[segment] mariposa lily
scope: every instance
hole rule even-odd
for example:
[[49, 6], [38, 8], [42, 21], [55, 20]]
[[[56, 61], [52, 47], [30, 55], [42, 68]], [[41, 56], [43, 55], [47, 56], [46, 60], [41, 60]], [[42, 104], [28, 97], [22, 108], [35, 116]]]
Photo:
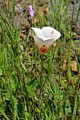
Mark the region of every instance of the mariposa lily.
[[50, 47], [54, 42], [55, 41], [61, 36], [60, 32], [51, 27], [47, 26], [45, 28], [44, 26], [41, 30], [40, 28], [36, 28], [32, 27], [32, 29], [35, 33], [34, 39], [36, 44], [38, 47], [40, 53], [42, 54], [46, 53], [49, 49]]

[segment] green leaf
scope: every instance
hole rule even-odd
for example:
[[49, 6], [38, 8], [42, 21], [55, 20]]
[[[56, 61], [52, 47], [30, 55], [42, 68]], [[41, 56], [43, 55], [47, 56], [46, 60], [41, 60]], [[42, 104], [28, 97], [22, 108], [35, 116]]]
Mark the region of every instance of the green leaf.
[[4, 116], [6, 120], [10, 120], [7, 116], [6, 114], [2, 108], [0, 108], [0, 113]]
[[3, 71], [1, 67], [0, 70], [0, 76], [3, 75]]

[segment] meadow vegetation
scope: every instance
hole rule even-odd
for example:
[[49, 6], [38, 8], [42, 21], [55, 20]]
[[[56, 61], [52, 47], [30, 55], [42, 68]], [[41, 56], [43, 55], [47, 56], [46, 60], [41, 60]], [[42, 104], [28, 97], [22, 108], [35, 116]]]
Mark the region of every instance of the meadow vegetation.
[[[9, 1], [11, 0], [4, 0], [4, 5], [1, 5], [0, 10], [0, 120], [80, 120], [80, 27], [79, 23], [80, 17], [80, 2], [78, 2], [77, 13], [75, 17], [75, 11], [76, 0], [71, 1], [67, 0], [42, 0], [40, 1], [36, 0], [32, 0], [33, 2], [29, 1], [29, 2], [25, 10], [21, 11], [21, 13], [18, 13], [20, 17], [20, 22], [19, 26], [14, 25], [15, 16], [18, 14], [15, 12], [15, 7], [16, 3], [15, 0]], [[40, 54], [35, 44], [33, 36], [34, 34], [31, 29], [31, 27], [37, 27], [41, 28], [45, 26], [50, 26], [56, 29], [61, 32], [61, 37], [50, 47], [49, 51], [45, 54]], [[33, 6], [34, 13], [33, 17], [28, 14], [27, 8], [29, 4]], [[69, 11], [69, 7], [72, 7], [72, 11]], [[19, 21], [17, 18], [16, 25]]]

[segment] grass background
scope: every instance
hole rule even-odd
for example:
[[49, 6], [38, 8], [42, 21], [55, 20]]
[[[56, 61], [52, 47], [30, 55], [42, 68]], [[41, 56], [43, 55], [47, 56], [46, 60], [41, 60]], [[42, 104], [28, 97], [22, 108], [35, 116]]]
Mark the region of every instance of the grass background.
[[[27, 11], [27, 9], [19, 14], [20, 16], [20, 23], [18, 28], [14, 27], [15, 13], [15, 9], [16, 1], [12, 0], [13, 1], [7, 0], [9, 1], [4, 1], [4, 7], [0, 9], [0, 119], [3, 120], [79, 120], [80, 118], [80, 61], [80, 29], [77, 24], [78, 24], [80, 17], [80, 4], [78, 2], [77, 13], [75, 17], [75, 9], [76, 1], [74, 0], [72, 2], [67, 0], [51, 1], [46, 2], [43, 0], [39, 1], [35, 0], [27, 2], [27, 6], [32, 3], [35, 14], [33, 18], [30, 17]], [[37, 26], [41, 28], [45, 26], [49, 26], [53, 27], [61, 32], [61, 36], [50, 49], [47, 54], [41, 55], [39, 54], [36, 46], [33, 39], [33, 34], [31, 30], [32, 26], [36, 27]], [[70, 6], [73, 11], [70, 11]], [[25, 17], [25, 20], [21, 19]], [[17, 23], [19, 22], [17, 18]]]

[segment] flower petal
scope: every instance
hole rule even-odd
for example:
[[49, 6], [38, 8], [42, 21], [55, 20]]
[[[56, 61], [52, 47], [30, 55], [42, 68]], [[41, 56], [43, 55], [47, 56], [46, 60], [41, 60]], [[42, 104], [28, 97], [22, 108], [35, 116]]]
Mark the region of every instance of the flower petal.
[[44, 43], [44, 41], [40, 38], [38, 36], [34, 36], [34, 38], [35, 42], [38, 47], [38, 48], [42, 47], [42, 46]]
[[41, 30], [40, 28], [36, 28], [32, 27], [32, 30], [35, 32], [36, 36], [40, 36]]
[[51, 38], [51, 32], [55, 30], [54, 29], [50, 27], [43, 27], [41, 33], [44, 38]]
[[49, 39], [44, 42], [46, 47], [49, 49], [49, 47], [53, 44], [54, 40], [53, 39]]
[[53, 41], [56, 41], [61, 35], [62, 34], [58, 31], [56, 29], [53, 36], [52, 35]]
[[38, 47], [38, 49], [39, 49], [43, 48], [44, 50], [44, 48], [49, 49], [49, 48], [53, 43], [53, 39], [50, 39], [45, 41], [37, 36], [34, 36], [34, 38], [35, 42]]
[[40, 37], [44, 40], [44, 41], [49, 39], [53, 39], [53, 41], [54, 41], [60, 37], [61, 36], [60, 32], [59, 32], [53, 28], [51, 27], [43, 27], [41, 33]]
[[34, 16], [34, 12], [32, 8], [32, 5], [29, 5], [28, 8], [28, 13], [33, 17]]

